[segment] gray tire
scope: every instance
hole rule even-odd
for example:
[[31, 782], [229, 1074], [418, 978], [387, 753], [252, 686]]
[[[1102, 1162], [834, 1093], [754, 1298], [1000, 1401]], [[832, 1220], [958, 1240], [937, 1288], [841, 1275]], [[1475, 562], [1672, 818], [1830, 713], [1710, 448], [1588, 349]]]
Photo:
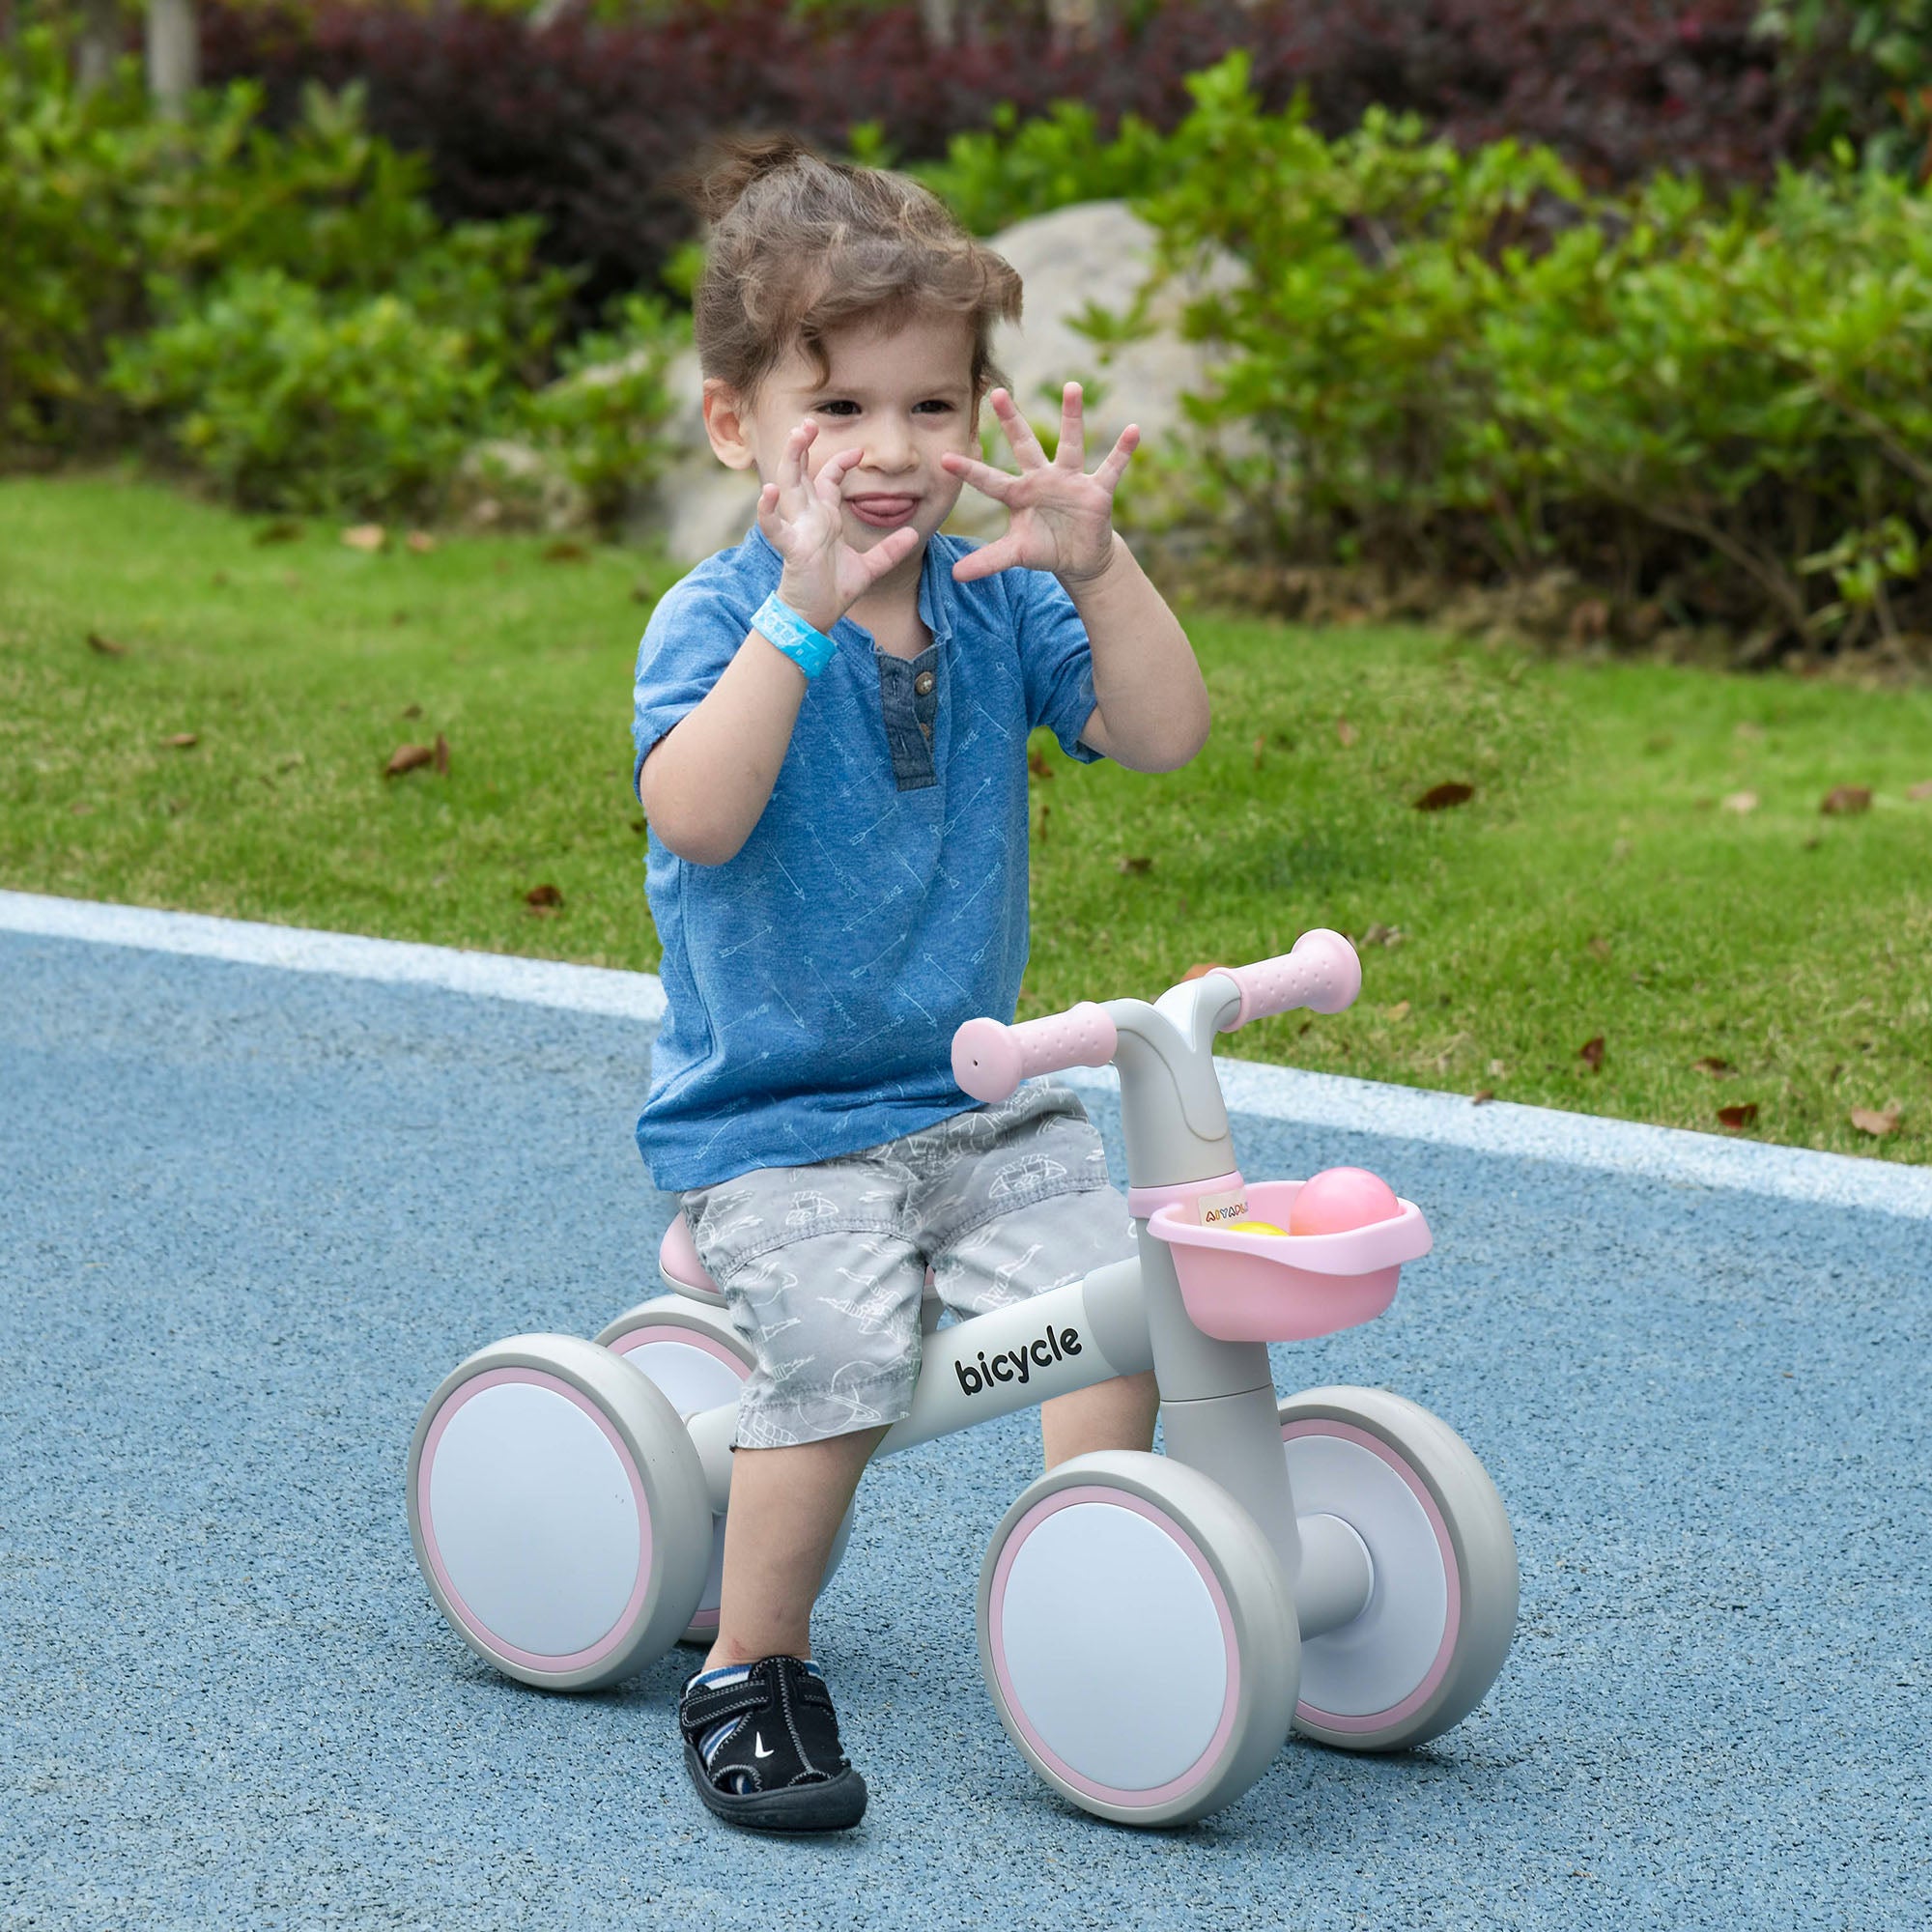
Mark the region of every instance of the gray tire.
[[508, 1338], [473, 1354], [443, 1380], [422, 1411], [409, 1453], [406, 1498], [416, 1557], [434, 1599], [457, 1634], [485, 1661], [518, 1681], [558, 1690], [591, 1690], [630, 1676], [666, 1653], [688, 1626], [701, 1593], [711, 1548], [711, 1517], [696, 1451], [673, 1406], [650, 1380], [608, 1350], [572, 1335], [535, 1334]]
[[1294, 1728], [1303, 1735], [1339, 1748], [1384, 1752], [1416, 1745], [1442, 1733], [1477, 1706], [1498, 1674], [1517, 1627], [1519, 1565], [1507, 1513], [1492, 1481], [1471, 1449], [1440, 1419], [1405, 1398], [1366, 1387], [1325, 1387], [1284, 1399], [1279, 1411], [1297, 1514], [1337, 1516], [1362, 1539], [1375, 1573], [1368, 1603], [1353, 1622], [1305, 1640]]
[[982, 1562], [977, 1616], [982, 1674], [1003, 1725], [1038, 1776], [1071, 1803], [1102, 1818], [1148, 1827], [1179, 1825], [1229, 1805], [1256, 1781], [1287, 1738], [1296, 1699], [1298, 1638], [1292, 1604], [1275, 1555], [1250, 1516], [1214, 1481], [1163, 1456], [1108, 1450], [1071, 1459], [1028, 1487], [1005, 1514]]

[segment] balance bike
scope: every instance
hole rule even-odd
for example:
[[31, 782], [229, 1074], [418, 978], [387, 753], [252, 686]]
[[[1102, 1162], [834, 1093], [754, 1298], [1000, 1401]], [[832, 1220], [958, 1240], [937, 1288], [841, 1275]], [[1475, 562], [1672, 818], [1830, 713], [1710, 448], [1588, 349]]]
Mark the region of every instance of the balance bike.
[[[1432, 1245], [1421, 1210], [1358, 1171], [1249, 1184], [1238, 1172], [1211, 1052], [1217, 1034], [1296, 1007], [1336, 1013], [1359, 993], [1360, 964], [1346, 938], [1318, 928], [1279, 958], [1207, 972], [1148, 1003], [1122, 998], [1011, 1026], [976, 1018], [954, 1035], [953, 1076], [978, 1100], [1006, 1098], [1025, 1078], [1075, 1065], [1117, 1065], [1138, 1255], [1010, 1307], [938, 1328], [929, 1300], [911, 1412], [883, 1438], [883, 1455], [1118, 1376], [1156, 1372], [1166, 1454], [1101, 1452], [1073, 1458], [1024, 1488], [996, 1529], [980, 1569], [977, 1627], [982, 1678], [1011, 1741], [1046, 1784], [1094, 1815], [1145, 1827], [1179, 1824], [1233, 1804], [1261, 1775], [1292, 1730], [1345, 1750], [1397, 1750], [1440, 1734], [1473, 1709], [1495, 1679], [1515, 1632], [1520, 1576], [1508, 1516], [1480, 1461], [1446, 1424], [1406, 1399], [1371, 1388], [1326, 1387], [1277, 1397], [1266, 1347], [1366, 1322], [1392, 1302], [1401, 1267]], [[679, 1217], [664, 1241], [660, 1269], [675, 1291], [620, 1315], [593, 1343], [554, 1333], [513, 1336], [469, 1357], [430, 1397], [411, 1443], [406, 1492], [415, 1553], [439, 1606], [470, 1648], [512, 1678], [559, 1690], [606, 1686], [715, 1631], [719, 1553], [729, 1492], [737, 1390], [751, 1364]]]

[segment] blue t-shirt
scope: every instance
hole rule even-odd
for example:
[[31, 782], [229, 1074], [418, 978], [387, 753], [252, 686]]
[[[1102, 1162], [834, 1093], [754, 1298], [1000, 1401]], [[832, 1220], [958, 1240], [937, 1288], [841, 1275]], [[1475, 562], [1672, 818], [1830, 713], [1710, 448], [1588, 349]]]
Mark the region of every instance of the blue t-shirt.
[[[982, 1014], [1011, 1021], [1029, 951], [1027, 740], [1033, 727], [1050, 726], [1065, 751], [1086, 763], [1100, 755], [1077, 740], [1094, 706], [1090, 641], [1069, 595], [1050, 573], [1015, 568], [959, 584], [951, 568], [978, 543], [937, 533], [926, 544], [917, 607], [933, 643], [910, 662], [882, 651], [849, 616], [834, 626], [835, 658], [810, 685], [770, 799], [741, 851], [720, 867], [688, 864], [650, 833], [646, 892], [664, 952], [660, 971], [668, 1005], [636, 1137], [657, 1184], [680, 1192], [762, 1167], [810, 1164], [879, 1144], [973, 1106], [951, 1075], [951, 1043], [959, 1023]], [[641, 640], [634, 688], [637, 770], [654, 745], [711, 691], [781, 575], [782, 557], [754, 523], [741, 545], [707, 558], [660, 599]]]

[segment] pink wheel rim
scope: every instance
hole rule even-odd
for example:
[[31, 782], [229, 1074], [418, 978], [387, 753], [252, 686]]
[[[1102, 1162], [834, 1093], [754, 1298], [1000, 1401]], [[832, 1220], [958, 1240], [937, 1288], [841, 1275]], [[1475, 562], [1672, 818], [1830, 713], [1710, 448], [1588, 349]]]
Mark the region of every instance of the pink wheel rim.
[[690, 1347], [714, 1358], [730, 1368], [741, 1382], [749, 1377], [750, 1370], [740, 1357], [714, 1337], [699, 1330], [662, 1322], [655, 1322], [628, 1330], [606, 1346], [611, 1352], [623, 1355], [642, 1347], [656, 1345], [674, 1345]]
[[[1240, 1662], [1230, 1607], [1219, 1581], [1193, 1539], [1170, 1516], [1143, 1498], [1113, 1487], [1091, 1485], [1058, 1491], [1029, 1509], [1003, 1545], [989, 1594], [988, 1616], [990, 1648], [1005, 1708], [1032, 1749], [1067, 1784], [1087, 1797], [1123, 1807], [1155, 1805], [1179, 1797], [1202, 1781], [1221, 1756], [1234, 1726], [1239, 1701]], [[1077, 1772], [1051, 1748], [1027, 1718], [1009, 1675], [1005, 1648], [1004, 1606], [1008, 1577], [1020, 1548], [1041, 1521], [1061, 1510], [1079, 1503], [1099, 1503], [1126, 1509], [1156, 1524], [1184, 1553], [1207, 1586], [1220, 1625], [1228, 1664], [1228, 1681], [1218, 1723], [1202, 1754], [1183, 1772], [1156, 1788], [1134, 1790], [1107, 1786]]]
[[[651, 1576], [653, 1548], [649, 1504], [633, 1455], [605, 1415], [582, 1392], [553, 1374], [524, 1366], [490, 1371], [469, 1380], [441, 1406], [426, 1437], [418, 1465], [416, 1490], [418, 1520], [427, 1559], [451, 1615], [490, 1653], [533, 1670], [560, 1674], [595, 1665], [616, 1652], [634, 1627], [646, 1596]], [[507, 1642], [489, 1628], [467, 1603], [445, 1566], [436, 1539], [430, 1492], [435, 1453], [449, 1422], [467, 1402], [486, 1389], [511, 1383], [529, 1384], [562, 1396], [589, 1417], [614, 1449], [630, 1484], [639, 1522], [639, 1553], [636, 1578], [628, 1602], [608, 1633], [594, 1644], [564, 1656], [533, 1653]]]
[[1388, 1443], [1356, 1425], [1337, 1420], [1306, 1417], [1282, 1427], [1283, 1444], [1297, 1437], [1319, 1435], [1340, 1437], [1371, 1452], [1392, 1469], [1415, 1496], [1431, 1523], [1445, 1573], [1447, 1605], [1442, 1641], [1418, 1686], [1396, 1704], [1380, 1712], [1359, 1715], [1329, 1713], [1301, 1699], [1296, 1706], [1297, 1718], [1330, 1730], [1360, 1735], [1403, 1722], [1424, 1707], [1439, 1688], [1449, 1669], [1461, 1625], [1461, 1573], [1446, 1522], [1435, 1500], [1410, 1465]]

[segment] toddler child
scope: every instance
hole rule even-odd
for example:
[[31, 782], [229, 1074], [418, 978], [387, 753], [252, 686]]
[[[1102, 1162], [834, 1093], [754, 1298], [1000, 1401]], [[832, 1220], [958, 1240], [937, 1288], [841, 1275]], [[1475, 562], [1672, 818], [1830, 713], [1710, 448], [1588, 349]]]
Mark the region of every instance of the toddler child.
[[[668, 1003], [637, 1139], [658, 1185], [679, 1193], [697, 1251], [756, 1359], [740, 1398], [717, 1640], [679, 1704], [687, 1767], [701, 1799], [721, 1818], [767, 1831], [837, 1830], [859, 1821], [867, 1786], [845, 1756], [808, 1625], [831, 1548], [868, 1456], [908, 1406], [919, 1361], [923, 1274], [956, 1313], [985, 1313], [1133, 1253], [1127, 1211], [1077, 1096], [1035, 1082], [999, 1106], [974, 1106], [951, 1077], [951, 1037], [966, 1018], [1013, 1015], [1028, 949], [1028, 732], [1045, 724], [1071, 757], [1161, 772], [1190, 760], [1208, 729], [1208, 696], [1184, 633], [1112, 526], [1112, 495], [1139, 439], [1131, 425], [1094, 473], [1085, 472], [1078, 385], [1066, 384], [1060, 448], [1050, 464], [990, 362], [992, 324], [1020, 315], [1020, 278], [909, 178], [830, 161], [788, 135], [737, 136], [680, 181], [713, 229], [694, 305], [705, 425], [716, 455], [763, 482], [753, 528], [679, 581], [654, 610], [639, 653], [635, 694], [636, 780], [650, 830], [647, 881]], [[1047, 1466], [1095, 1448], [1150, 1448], [1157, 1397], [1150, 1374], [1049, 1400], [1040, 1416]], [[1009, 509], [1008, 533], [984, 546], [938, 533], [967, 481]], [[988, 392], [1020, 468], [1011, 475], [977, 462], [979, 411]]]

